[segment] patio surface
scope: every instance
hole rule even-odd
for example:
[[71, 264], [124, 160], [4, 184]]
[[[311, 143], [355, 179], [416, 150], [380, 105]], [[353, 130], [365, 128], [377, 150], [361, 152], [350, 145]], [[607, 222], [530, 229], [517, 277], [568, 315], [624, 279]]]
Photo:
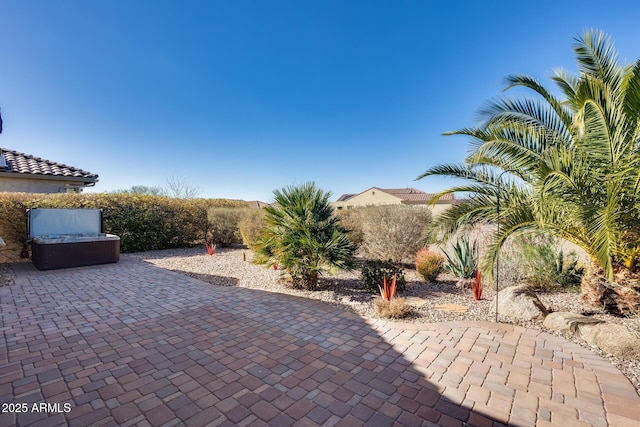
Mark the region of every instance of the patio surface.
[[[0, 426], [174, 425], [283, 426], [341, 425], [352, 426], [430, 425], [597, 426], [638, 426], [640, 422], [640, 397], [630, 382], [605, 359], [569, 341], [542, 332], [509, 325], [478, 322], [411, 325], [365, 319], [322, 302], [237, 287], [218, 287], [123, 256], [118, 264], [39, 272], [30, 264], [15, 264], [16, 285], [0, 288], [1, 329], [4, 335], [0, 343]], [[28, 412], [14, 413], [25, 405]]]

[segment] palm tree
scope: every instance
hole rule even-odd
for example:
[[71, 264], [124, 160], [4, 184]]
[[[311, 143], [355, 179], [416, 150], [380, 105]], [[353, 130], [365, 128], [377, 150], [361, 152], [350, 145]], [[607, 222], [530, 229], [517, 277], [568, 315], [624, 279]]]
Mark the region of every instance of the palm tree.
[[630, 283], [622, 279], [637, 270], [640, 254], [640, 59], [628, 66], [619, 65], [612, 40], [601, 31], [589, 31], [574, 44], [579, 70], [578, 76], [563, 70], [556, 70], [553, 79], [563, 96], [559, 99], [532, 77], [524, 75], [507, 76], [507, 88], [520, 87], [533, 91], [533, 98], [511, 99], [504, 97], [491, 102], [479, 112], [483, 120], [479, 126], [446, 133], [471, 136], [473, 150], [462, 165], [437, 165], [419, 176], [446, 175], [466, 179], [467, 183], [439, 193], [436, 197], [459, 191], [468, 192], [473, 196], [439, 217], [437, 224], [448, 237], [465, 226], [485, 221], [496, 222], [497, 190], [501, 188], [500, 233], [496, 235], [482, 263], [485, 270], [490, 271], [500, 248], [509, 236], [535, 232], [549, 233], [572, 242], [585, 250], [592, 260], [591, 271], [583, 280], [583, 290], [592, 300], [613, 312], [640, 308], [640, 294], [636, 275]]
[[319, 276], [325, 268], [349, 268], [352, 264], [356, 247], [350, 241], [346, 230], [340, 225], [339, 220], [334, 214], [333, 208], [328, 201], [330, 193], [322, 191], [313, 183], [307, 183], [297, 187], [289, 187], [274, 191], [275, 199], [274, 206], [266, 207], [266, 227], [256, 246], [256, 262], [260, 264], [277, 265], [289, 273], [294, 285], [310, 289], [316, 289]]

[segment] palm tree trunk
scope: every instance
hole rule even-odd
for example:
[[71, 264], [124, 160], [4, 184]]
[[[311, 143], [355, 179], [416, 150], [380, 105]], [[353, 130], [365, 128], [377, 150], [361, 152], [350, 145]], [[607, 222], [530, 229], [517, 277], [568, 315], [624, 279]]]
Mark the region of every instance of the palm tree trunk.
[[597, 263], [592, 262], [582, 279], [581, 286], [583, 300], [592, 306], [603, 309], [605, 312], [616, 315], [626, 315], [635, 314], [640, 311], [640, 275], [632, 272], [624, 268], [617, 268], [615, 272], [615, 283], [608, 282], [604, 271]]

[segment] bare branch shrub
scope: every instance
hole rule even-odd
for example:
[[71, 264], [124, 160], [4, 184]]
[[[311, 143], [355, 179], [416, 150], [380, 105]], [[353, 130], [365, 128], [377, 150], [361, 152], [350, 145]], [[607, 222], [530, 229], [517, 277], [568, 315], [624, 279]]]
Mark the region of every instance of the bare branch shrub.
[[168, 178], [164, 191], [167, 196], [175, 198], [182, 198], [186, 199], [193, 198], [197, 196], [201, 193], [201, 189], [188, 183], [183, 177], [175, 177]]

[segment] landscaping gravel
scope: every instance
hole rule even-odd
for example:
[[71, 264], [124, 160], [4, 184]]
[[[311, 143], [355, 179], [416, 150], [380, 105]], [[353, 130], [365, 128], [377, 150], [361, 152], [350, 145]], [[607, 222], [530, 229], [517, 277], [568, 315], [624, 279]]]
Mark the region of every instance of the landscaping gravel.
[[[364, 289], [357, 269], [352, 271], [339, 271], [332, 274], [325, 274], [320, 280], [319, 289], [314, 291], [294, 289], [284, 280], [282, 271], [256, 265], [251, 262], [253, 255], [251, 251], [243, 248], [218, 248], [213, 256], [209, 256], [204, 248], [197, 247], [125, 254], [121, 256], [148, 262], [158, 267], [182, 273], [209, 283], [222, 286], [234, 286], [288, 294], [306, 298], [318, 299], [366, 317], [377, 317], [373, 307], [373, 296]], [[456, 279], [445, 274], [441, 275], [437, 283], [425, 282], [412, 268], [405, 268], [408, 288], [401, 294], [416, 308], [412, 317], [398, 321], [424, 323], [450, 321], [495, 321], [495, 313], [490, 310], [490, 305], [496, 291], [490, 287], [485, 288], [480, 302], [474, 300], [471, 290], [456, 288]], [[620, 318], [609, 315], [582, 303], [579, 292], [537, 292], [539, 298], [550, 311], [566, 311], [584, 314], [627, 326], [640, 334], [640, 315], [633, 318]], [[625, 360], [606, 354], [582, 341], [570, 338], [581, 345], [591, 349], [607, 359], [628, 377], [640, 392], [640, 360]], [[516, 319], [499, 316], [497, 321], [516, 324], [524, 327], [545, 330], [541, 321], [521, 322]], [[0, 286], [13, 284], [13, 274], [8, 265], [0, 263]], [[446, 303], [469, 308], [463, 312], [442, 311], [435, 308]]]

